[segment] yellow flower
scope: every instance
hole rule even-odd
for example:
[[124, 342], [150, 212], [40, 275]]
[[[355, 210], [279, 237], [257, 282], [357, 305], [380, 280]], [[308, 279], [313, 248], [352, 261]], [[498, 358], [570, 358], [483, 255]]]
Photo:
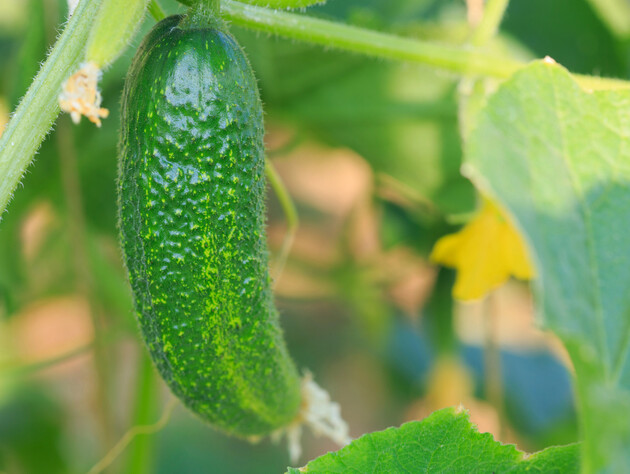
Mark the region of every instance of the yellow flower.
[[430, 261], [457, 269], [457, 276], [453, 292], [454, 297], [461, 300], [469, 300], [478, 299], [505, 282], [512, 275], [520, 279], [526, 280], [534, 277], [534, 268], [530, 262], [524, 242], [516, 230], [491, 201], [484, 199], [484, 203], [480, 212], [459, 232], [442, 237], [435, 245], [430, 256]]

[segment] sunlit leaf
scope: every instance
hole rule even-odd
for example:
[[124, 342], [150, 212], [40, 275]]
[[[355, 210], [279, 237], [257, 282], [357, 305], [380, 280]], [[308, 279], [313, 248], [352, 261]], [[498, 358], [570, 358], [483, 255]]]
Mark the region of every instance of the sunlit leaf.
[[584, 460], [588, 472], [613, 466], [620, 467], [630, 465], [630, 427], [621, 413], [627, 413], [630, 406], [630, 241], [630, 148], [630, 91], [583, 91], [563, 68], [547, 61], [533, 64], [506, 82], [490, 100], [469, 140], [467, 155], [469, 173], [479, 187], [502, 202], [512, 213], [531, 244], [540, 276], [536, 288], [541, 323], [556, 332], [566, 344], [576, 368], [586, 442]]
[[289, 474], [308, 473], [344, 473], [351, 472], [394, 473], [501, 472], [561, 473], [566, 474], [579, 472], [578, 445], [549, 448], [533, 455], [528, 455], [516, 449], [515, 445], [504, 445], [494, 440], [491, 434], [478, 432], [465, 411], [447, 408], [435, 412], [421, 422], [406, 423], [399, 428], [392, 428], [363, 436], [338, 452], [329, 453], [312, 461], [302, 469], [289, 468]]

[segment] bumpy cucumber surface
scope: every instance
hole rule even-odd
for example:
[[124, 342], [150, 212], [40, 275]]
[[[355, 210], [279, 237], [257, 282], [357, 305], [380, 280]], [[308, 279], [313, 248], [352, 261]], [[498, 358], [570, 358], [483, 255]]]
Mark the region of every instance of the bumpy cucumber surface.
[[298, 373], [288, 354], [279, 325], [271, 291], [265, 233], [265, 192], [262, 108], [253, 72], [240, 46], [223, 26], [187, 27], [181, 16], [174, 16], [159, 22], [142, 42], [128, 74], [123, 95], [121, 151], [119, 166], [119, 217], [122, 246], [137, 309], [139, 323], [151, 355], [165, 381], [184, 404], [211, 423], [231, 433], [242, 436], [261, 435], [288, 424], [298, 413], [300, 404], [300, 383]]

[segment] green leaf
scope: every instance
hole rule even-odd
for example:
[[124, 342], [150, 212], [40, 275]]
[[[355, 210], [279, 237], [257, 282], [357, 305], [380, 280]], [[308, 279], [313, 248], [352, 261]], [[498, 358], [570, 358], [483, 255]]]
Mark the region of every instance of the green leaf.
[[558, 473], [569, 474], [579, 472], [579, 454], [578, 445], [549, 448], [531, 456], [517, 450], [514, 445], [504, 445], [494, 440], [490, 433], [479, 433], [470, 421], [467, 412], [453, 408], [446, 408], [435, 412], [420, 422], [407, 423], [398, 428], [393, 428], [365, 435], [339, 451], [327, 454], [312, 461], [302, 469], [289, 468], [289, 474], [306, 473], [345, 473], [349, 472], [396, 473], [505, 472], [516, 473], [525, 472]]
[[627, 415], [630, 411], [630, 238], [630, 145], [630, 91], [583, 91], [561, 66], [540, 61], [519, 72], [501, 86], [482, 112], [468, 143], [466, 171], [480, 188], [501, 202], [511, 213], [531, 244], [539, 276], [535, 286], [541, 324], [556, 332], [568, 348], [576, 370], [585, 443], [583, 460], [586, 473], [630, 465], [630, 426]]

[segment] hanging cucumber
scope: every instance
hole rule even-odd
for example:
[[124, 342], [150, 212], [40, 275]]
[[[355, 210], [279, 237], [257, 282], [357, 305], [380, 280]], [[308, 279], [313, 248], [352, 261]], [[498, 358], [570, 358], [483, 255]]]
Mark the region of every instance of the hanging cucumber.
[[158, 23], [143, 41], [135, 57], [125, 83], [122, 107], [122, 138], [119, 168], [119, 213], [121, 241], [142, 333], [156, 366], [169, 387], [192, 411], [229, 433], [245, 437], [263, 435], [296, 421], [302, 399], [300, 378], [283, 340], [271, 291], [265, 235], [265, 200], [263, 114], [255, 77], [241, 48], [219, 19], [202, 24], [184, 16], [172, 16]]

